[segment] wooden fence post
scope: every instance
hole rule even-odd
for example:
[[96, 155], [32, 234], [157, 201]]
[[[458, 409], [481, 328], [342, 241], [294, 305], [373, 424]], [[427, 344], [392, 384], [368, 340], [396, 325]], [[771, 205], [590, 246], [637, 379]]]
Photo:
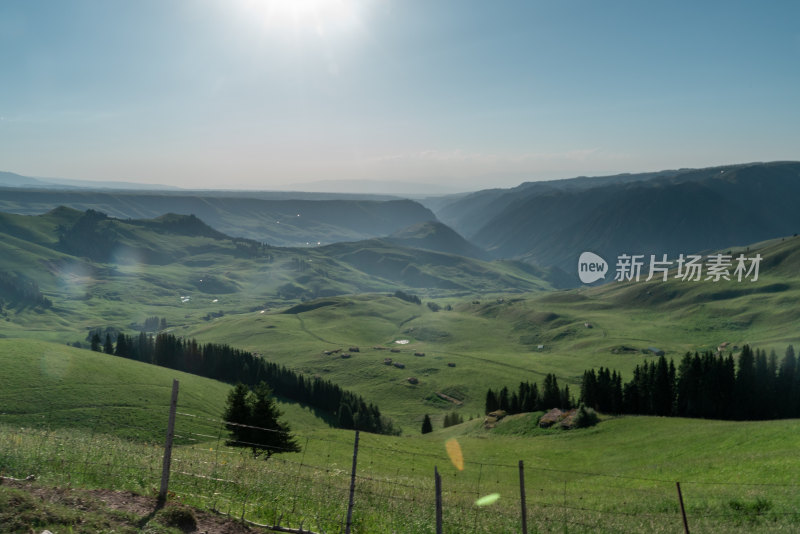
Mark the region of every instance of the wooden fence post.
[[439, 474], [436, 465], [435, 467], [435, 497], [436, 519], [436, 534], [442, 534], [443, 530], [442, 517], [442, 507], [441, 484], [441, 478]]
[[166, 501], [170, 472], [171, 460], [171, 456], [174, 434], [175, 419], [179, 387], [179, 381], [175, 378], [173, 382], [169, 416], [164, 455], [163, 459], [160, 491], [157, 500], [158, 506], [163, 506]]
[[685, 534], [689, 534], [689, 529], [683, 500], [682, 495], [680, 484], [679, 482], [676, 482], [676, 485], [682, 517], [684, 529]]
[[522, 534], [528, 534], [527, 525], [527, 520], [526, 497], [525, 492], [524, 471], [524, 467], [523, 462], [521, 459], [519, 462], [519, 472], [520, 494], [521, 506], [522, 530]]
[[346, 534], [351, 534], [352, 515], [354, 503], [355, 486], [359, 437], [359, 431], [356, 429], [351, 475], [351, 480], [346, 525]]

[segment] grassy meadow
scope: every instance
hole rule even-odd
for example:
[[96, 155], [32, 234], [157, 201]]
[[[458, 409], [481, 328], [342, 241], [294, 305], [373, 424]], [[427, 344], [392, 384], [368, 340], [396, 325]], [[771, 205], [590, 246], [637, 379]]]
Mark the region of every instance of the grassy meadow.
[[[782, 355], [788, 345], [800, 342], [798, 331], [800, 288], [793, 269], [800, 264], [797, 240], [767, 244], [765, 265], [758, 281], [728, 281], [696, 283], [677, 280], [630, 283], [543, 293], [515, 295], [491, 294], [465, 298], [423, 299], [422, 306], [379, 294], [323, 298], [306, 304], [298, 314], [285, 309], [226, 316], [200, 325], [175, 329], [178, 334], [204, 341], [221, 341], [253, 351], [306, 373], [321, 375], [371, 398], [380, 398], [382, 411], [396, 418], [406, 428], [418, 428], [425, 412], [437, 419], [454, 408], [466, 416], [482, 414], [487, 388], [516, 387], [521, 380], [540, 382], [546, 373], [556, 373], [561, 384], [567, 383], [577, 397], [583, 370], [604, 366], [620, 370], [627, 379], [635, 366], [654, 355], [647, 350], [652, 347], [665, 351], [667, 357], [677, 361], [688, 351], [714, 350], [724, 342], [731, 348], [747, 344]], [[323, 354], [327, 351], [360, 347], [348, 360]], [[440, 399], [437, 392], [460, 400], [458, 405]], [[406, 366], [402, 369], [384, 363], [385, 357]], [[416, 377], [420, 384], [410, 385], [407, 378]], [[440, 311], [433, 311], [426, 303], [434, 302]]]
[[[569, 431], [537, 429], [537, 414], [511, 415], [490, 431], [482, 425], [486, 389], [540, 380], [551, 372], [577, 396], [583, 370], [601, 366], [616, 368], [627, 379], [652, 346], [677, 360], [686, 352], [747, 344], [781, 355], [789, 343], [798, 346], [800, 241], [786, 238], [749, 247], [765, 256], [758, 282], [638, 282], [556, 291], [514, 263], [464, 260], [371, 242], [359, 247], [262, 250], [256, 258], [242, 253], [235, 241], [200, 235], [169, 235], [146, 226], [112, 222], [119, 241], [104, 262], [70, 254], [55, 246], [54, 228], [79, 216], [67, 209], [36, 217], [0, 216], [0, 264], [5, 272], [24, 272], [54, 304], [49, 309], [5, 300], [0, 309], [0, 475], [18, 477], [35, 474], [40, 485], [126, 489], [150, 496], [157, 485], [172, 379], [181, 380], [177, 438], [171, 499], [260, 522], [331, 532], [342, 528], [352, 458], [353, 432], [333, 429], [301, 405], [281, 400], [279, 405], [304, 450], [263, 461], [227, 446], [219, 420], [231, 385], [69, 346], [76, 341], [86, 346], [88, 332], [112, 327], [130, 334], [149, 316], [165, 317], [170, 333], [249, 350], [301, 372], [326, 378], [372, 401], [403, 430], [400, 436], [361, 435], [355, 516], [357, 532], [433, 532], [433, 468], [443, 475], [446, 532], [511, 532], [519, 530], [518, 461], [524, 460], [531, 532], [674, 532], [680, 530], [675, 482], [680, 480], [692, 528], [704, 532], [798, 531], [800, 421], [731, 422], [647, 417], [606, 418], [595, 428]], [[444, 445], [451, 438], [459, 444], [465, 467], [457, 470]], [[444, 414], [456, 410], [466, 422], [443, 430]], [[398, 287], [423, 299], [421, 305], [391, 296]], [[425, 413], [432, 416], [435, 432], [424, 436], [418, 433]], [[477, 498], [496, 493], [500, 496], [492, 505], [476, 506]], [[378, 251], [391, 265], [369, 263]], [[435, 281], [429, 286], [408, 285], [415, 280]]]
[[[731, 422], [633, 416], [604, 419], [596, 428], [566, 431], [536, 428], [537, 413], [507, 417], [489, 431], [480, 417], [427, 435], [385, 436], [361, 434], [355, 507], [356, 532], [433, 532], [433, 467], [442, 475], [446, 532], [510, 532], [519, 530], [518, 460], [524, 461], [530, 526], [540, 532], [674, 532], [681, 528], [674, 482], [680, 480], [691, 526], [705, 532], [791, 531], [797, 528], [799, 421]], [[257, 461], [245, 450], [226, 447], [218, 412], [228, 385], [120, 358], [43, 342], [1, 340], [2, 364], [17, 387], [3, 390], [0, 441], [0, 474], [21, 478], [34, 473], [40, 485], [124, 489], [151, 496], [157, 490], [171, 378], [181, 380], [176, 434], [180, 443], [174, 455], [171, 482], [172, 500], [266, 524], [303, 525], [313, 530], [331, 532], [340, 528], [345, 514], [353, 449], [353, 432], [328, 428], [299, 406], [282, 403], [303, 451]], [[479, 497], [499, 493], [497, 502], [481, 508], [474, 503]], [[458, 469], [458, 455], [447, 451], [446, 442], [457, 441], [464, 469]]]

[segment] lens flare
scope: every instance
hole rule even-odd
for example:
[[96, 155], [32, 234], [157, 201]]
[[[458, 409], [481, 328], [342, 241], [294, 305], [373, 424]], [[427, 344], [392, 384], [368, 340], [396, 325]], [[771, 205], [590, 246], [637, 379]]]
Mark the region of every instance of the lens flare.
[[78, 262], [71, 262], [63, 265], [59, 268], [58, 275], [59, 290], [70, 298], [79, 298], [84, 296], [91, 288], [94, 282], [92, 275], [92, 270], [87, 266]]
[[481, 507], [490, 505], [496, 502], [500, 497], [500, 493], [493, 493], [480, 498], [475, 501], [475, 505]]
[[448, 455], [451, 461], [456, 468], [461, 471], [464, 469], [464, 461], [462, 451], [459, 443], [455, 438], [451, 438], [445, 442], [445, 447]]

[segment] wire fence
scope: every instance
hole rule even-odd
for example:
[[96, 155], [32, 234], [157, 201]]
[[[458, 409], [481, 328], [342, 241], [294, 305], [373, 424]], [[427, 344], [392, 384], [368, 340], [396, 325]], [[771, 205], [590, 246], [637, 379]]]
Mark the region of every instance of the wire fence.
[[[674, 480], [543, 467], [528, 459], [505, 463], [453, 458], [445, 449], [430, 451], [396, 438], [353, 433], [352, 440], [343, 439], [344, 432], [296, 437], [301, 451], [275, 455], [267, 459], [254, 457], [250, 447], [262, 444], [231, 441], [230, 422], [178, 410], [174, 411], [174, 446], [170, 455], [167, 498], [283, 532], [344, 533], [466, 533], [544, 532], [607, 533], [712, 532], [800, 531], [800, 489], [799, 485], [747, 482], [680, 481], [683, 504]], [[34, 474], [42, 484], [125, 490], [157, 497], [163, 488], [165, 445], [135, 439], [135, 435], [151, 436], [154, 428], [124, 424], [128, 440], [108, 435], [115, 431], [106, 424], [86, 433], [4, 425], [0, 440], [0, 475], [21, 478]], [[170, 433], [164, 413], [164, 427], [156, 430], [164, 436]]]

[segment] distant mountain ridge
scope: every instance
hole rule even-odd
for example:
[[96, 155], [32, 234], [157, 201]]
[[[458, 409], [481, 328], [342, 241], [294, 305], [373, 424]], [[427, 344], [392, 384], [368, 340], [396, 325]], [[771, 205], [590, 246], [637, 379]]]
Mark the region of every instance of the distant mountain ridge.
[[76, 179], [31, 177], [25, 176], [10, 172], [0, 171], [0, 187], [31, 188], [64, 189], [69, 189], [86, 188], [96, 190], [118, 189], [119, 190], [181, 190], [177, 187], [157, 184], [145, 184], [134, 182], [106, 181], [74, 180]]
[[36, 188], [47, 187], [52, 187], [53, 184], [34, 178], [24, 176], [14, 173], [4, 171], [0, 171], [0, 187], [8, 187], [19, 188], [32, 187]]
[[[155, 218], [166, 213], [193, 214], [219, 232], [277, 246], [309, 246], [380, 239], [385, 243], [481, 259], [508, 259], [525, 261], [561, 276], [558, 286], [569, 285], [561, 275], [566, 275], [577, 286], [576, 266], [579, 253], [590, 250], [612, 261], [621, 254], [674, 255], [714, 250], [800, 232], [800, 212], [795, 205], [800, 195], [800, 163], [788, 161], [731, 165], [701, 169], [681, 169], [644, 173], [523, 183], [511, 189], [494, 189], [417, 201], [406, 199], [350, 199], [322, 194], [313, 197], [293, 198], [291, 193], [247, 192], [139, 192], [5, 188], [0, 191], [0, 211], [38, 215], [63, 204], [81, 210], [93, 209], [121, 219]], [[10, 182], [18, 175], [5, 176]]]
[[667, 170], [658, 172], [631, 174], [622, 174], [598, 177], [581, 177], [566, 179], [531, 182], [526, 182], [509, 189], [490, 189], [479, 191], [466, 195], [453, 195], [451, 203], [441, 199], [430, 200], [430, 204], [441, 221], [467, 236], [471, 236], [506, 208], [521, 198], [558, 191], [579, 191], [607, 185], [629, 183], [673, 176], [681, 172], [677, 170]]
[[462, 198], [438, 210], [439, 218], [496, 257], [524, 259], [540, 266], [557, 266], [570, 273], [576, 272], [577, 259], [582, 251], [592, 251], [610, 259], [622, 254], [671, 254], [690, 253], [756, 242], [800, 232], [800, 213], [795, 200], [800, 197], [800, 162], [774, 162], [736, 165], [703, 169], [687, 169], [654, 173], [524, 184], [512, 190], [488, 190]]
[[0, 211], [30, 215], [42, 214], [62, 205], [83, 211], [90, 209], [121, 219], [150, 219], [169, 213], [194, 215], [216, 230], [229, 235], [251, 239], [277, 246], [304, 246], [344, 241], [353, 241], [385, 236], [406, 227], [437, 219], [432, 212], [417, 202], [405, 199], [381, 200], [354, 200], [335, 198], [316, 200], [284, 198], [278, 199], [259, 198], [262, 194], [242, 192], [237, 194], [99, 191], [81, 190], [41, 190], [8, 188], [0, 191]]

